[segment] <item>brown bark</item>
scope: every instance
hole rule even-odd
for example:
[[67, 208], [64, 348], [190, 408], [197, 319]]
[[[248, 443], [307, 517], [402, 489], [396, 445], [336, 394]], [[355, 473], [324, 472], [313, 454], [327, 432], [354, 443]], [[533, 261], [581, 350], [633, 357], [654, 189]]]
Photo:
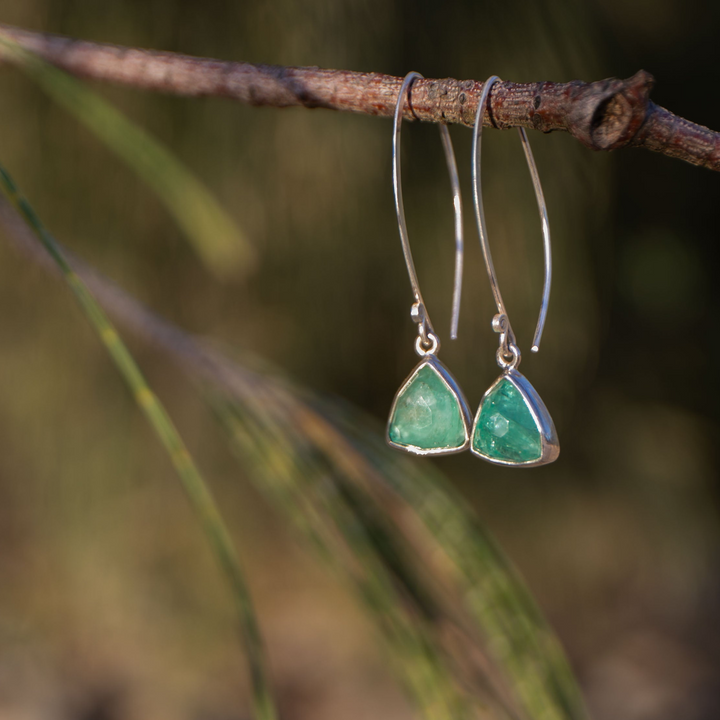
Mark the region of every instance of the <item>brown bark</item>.
[[[1, 32], [56, 66], [76, 76], [144, 89], [187, 96], [222, 96], [255, 106], [323, 108], [388, 117], [392, 115], [402, 79], [388, 75], [304, 67], [286, 67], [223, 61], [164, 52], [93, 43], [0, 25]], [[609, 79], [588, 83], [577, 81], [566, 83], [539, 82], [522, 84], [505, 81], [494, 84], [483, 124], [500, 128], [523, 127], [544, 132], [565, 131], [593, 150], [612, 150], [628, 146], [645, 148], [720, 172], [720, 133], [678, 117], [653, 103], [648, 96], [655, 80], [643, 69], [627, 80]], [[449, 79], [421, 79], [413, 83], [406, 118], [472, 126], [483, 82]]]

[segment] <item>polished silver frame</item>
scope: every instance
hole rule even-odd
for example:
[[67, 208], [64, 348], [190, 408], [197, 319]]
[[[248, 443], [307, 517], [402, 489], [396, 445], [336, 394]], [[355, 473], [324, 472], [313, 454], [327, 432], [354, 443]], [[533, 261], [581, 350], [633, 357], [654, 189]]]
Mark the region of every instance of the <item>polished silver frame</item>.
[[486, 397], [490, 394], [500, 381], [508, 379], [523, 396], [527, 401], [528, 406], [541, 436], [541, 455], [539, 459], [525, 462], [519, 462], [505, 461], [490, 457], [478, 451], [471, 442], [470, 449], [474, 455], [494, 464], [512, 467], [534, 467], [551, 463], [558, 458], [560, 450], [558, 438], [553, 421], [544, 403], [537, 392], [528, 380], [517, 370], [509, 368], [499, 376], [483, 396], [473, 422], [471, 437], [474, 437], [475, 432]]
[[[426, 354], [402, 384], [396, 393], [392, 404], [386, 428], [386, 441], [391, 447], [405, 451], [418, 456], [441, 455], [449, 455], [465, 451], [471, 444], [471, 428], [472, 416], [466, 398], [451, 373], [435, 355]], [[440, 448], [426, 449], [415, 446], [398, 444], [392, 441], [389, 434], [392, 421], [398, 400], [403, 392], [425, 365], [430, 365], [453, 395], [457, 398], [463, 419], [463, 423], [465, 434], [465, 440], [462, 445], [456, 448]]]

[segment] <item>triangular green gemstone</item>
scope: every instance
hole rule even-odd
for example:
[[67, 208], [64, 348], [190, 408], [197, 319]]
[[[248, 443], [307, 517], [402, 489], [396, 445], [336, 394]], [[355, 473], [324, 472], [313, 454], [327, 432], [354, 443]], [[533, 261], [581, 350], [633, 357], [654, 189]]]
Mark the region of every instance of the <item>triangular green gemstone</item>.
[[424, 364], [396, 399], [388, 431], [390, 440], [398, 445], [418, 448], [422, 450], [461, 448], [466, 441], [465, 423], [458, 398], [442, 380], [437, 370], [429, 364]]
[[487, 458], [509, 463], [523, 463], [538, 460], [542, 453], [542, 441], [540, 432], [523, 393], [508, 378], [502, 378], [483, 400], [473, 433], [472, 448]]

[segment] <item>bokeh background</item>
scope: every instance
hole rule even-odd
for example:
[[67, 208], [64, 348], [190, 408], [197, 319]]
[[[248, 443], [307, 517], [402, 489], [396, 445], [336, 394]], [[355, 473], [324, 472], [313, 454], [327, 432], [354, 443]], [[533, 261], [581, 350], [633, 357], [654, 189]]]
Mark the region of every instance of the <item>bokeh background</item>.
[[[555, 465], [525, 472], [496, 468], [467, 455], [438, 460], [522, 573], [570, 655], [595, 720], [708, 720], [720, 716], [720, 620], [718, 492], [718, 349], [717, 215], [720, 176], [636, 149], [595, 155], [564, 134], [530, 135], [548, 202], [554, 245], [555, 275], [548, 323], [540, 354], [528, 353], [541, 290], [541, 242], [531, 185], [515, 131], [485, 134], [483, 175], [491, 241], [506, 301], [525, 356], [523, 369], [545, 400], [558, 427], [563, 453]], [[243, 656], [229, 632], [233, 606], [165, 456], [66, 289], [0, 242], [0, 718], [244, 718], [248, 707]], [[390, 181], [391, 121], [322, 111], [256, 109], [217, 99], [182, 99], [102, 86], [95, 88], [166, 144], [211, 187], [257, 249], [258, 264], [249, 278], [219, 282], [198, 261], [152, 193], [110, 152], [15, 69], [0, 67], [0, 156], [56, 237], [170, 321], [229, 348], [251, 350], [309, 389], [353, 403], [383, 422], [395, 391], [415, 362], [408, 282], [397, 235]], [[656, 77], [655, 101], [692, 120], [720, 129], [718, 44], [720, 6], [708, 0], [522, 0], [438, 3], [401, 0], [181, 1], [2, 0], [0, 22], [87, 39], [253, 62], [482, 79], [492, 74], [517, 81], [597, 79], [648, 70]], [[286, 718], [410, 718], [413, 713], [393, 678], [374, 630], [352, 597], [243, 478], [192, 385], [157, 352], [130, 337], [131, 346], [213, 485], [242, 552], [269, 645], [273, 678]], [[403, 172], [410, 234], [425, 298], [444, 343], [442, 356], [475, 406], [496, 375], [493, 309], [470, 213], [470, 130], [453, 128], [467, 210], [466, 283], [458, 342], [447, 341], [453, 264], [451, 199], [436, 127], [405, 125]]]

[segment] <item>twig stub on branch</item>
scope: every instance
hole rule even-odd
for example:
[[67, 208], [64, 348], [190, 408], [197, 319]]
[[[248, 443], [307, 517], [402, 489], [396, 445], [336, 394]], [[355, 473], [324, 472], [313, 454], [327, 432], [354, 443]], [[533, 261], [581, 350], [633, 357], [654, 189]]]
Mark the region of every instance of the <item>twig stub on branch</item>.
[[[307, 67], [286, 67], [230, 62], [162, 52], [87, 42], [0, 25], [0, 32], [60, 68], [78, 76], [144, 89], [188, 96], [222, 96], [255, 106], [323, 108], [388, 117], [392, 116], [402, 78], [375, 73], [363, 73]], [[523, 127], [544, 132], [565, 131], [593, 150], [612, 150], [626, 146], [642, 147], [720, 172], [720, 134], [679, 117], [654, 104], [648, 97], [654, 81], [650, 74], [642, 70], [627, 80], [610, 79], [589, 83], [578, 81], [566, 83], [541, 82], [524, 84], [502, 81], [493, 86], [484, 125], [500, 128]], [[414, 82], [405, 114], [407, 119], [472, 126], [483, 83], [472, 80], [425, 79]], [[0, 52], [0, 62], [9, 60]]]
[[626, 145], [633, 139], [645, 120], [649, 109], [653, 104], [649, 99], [649, 94], [654, 82], [653, 76], [642, 70], [627, 80], [611, 79], [584, 85], [570, 104], [568, 116], [568, 129], [574, 137], [588, 147], [597, 150], [612, 150]]

